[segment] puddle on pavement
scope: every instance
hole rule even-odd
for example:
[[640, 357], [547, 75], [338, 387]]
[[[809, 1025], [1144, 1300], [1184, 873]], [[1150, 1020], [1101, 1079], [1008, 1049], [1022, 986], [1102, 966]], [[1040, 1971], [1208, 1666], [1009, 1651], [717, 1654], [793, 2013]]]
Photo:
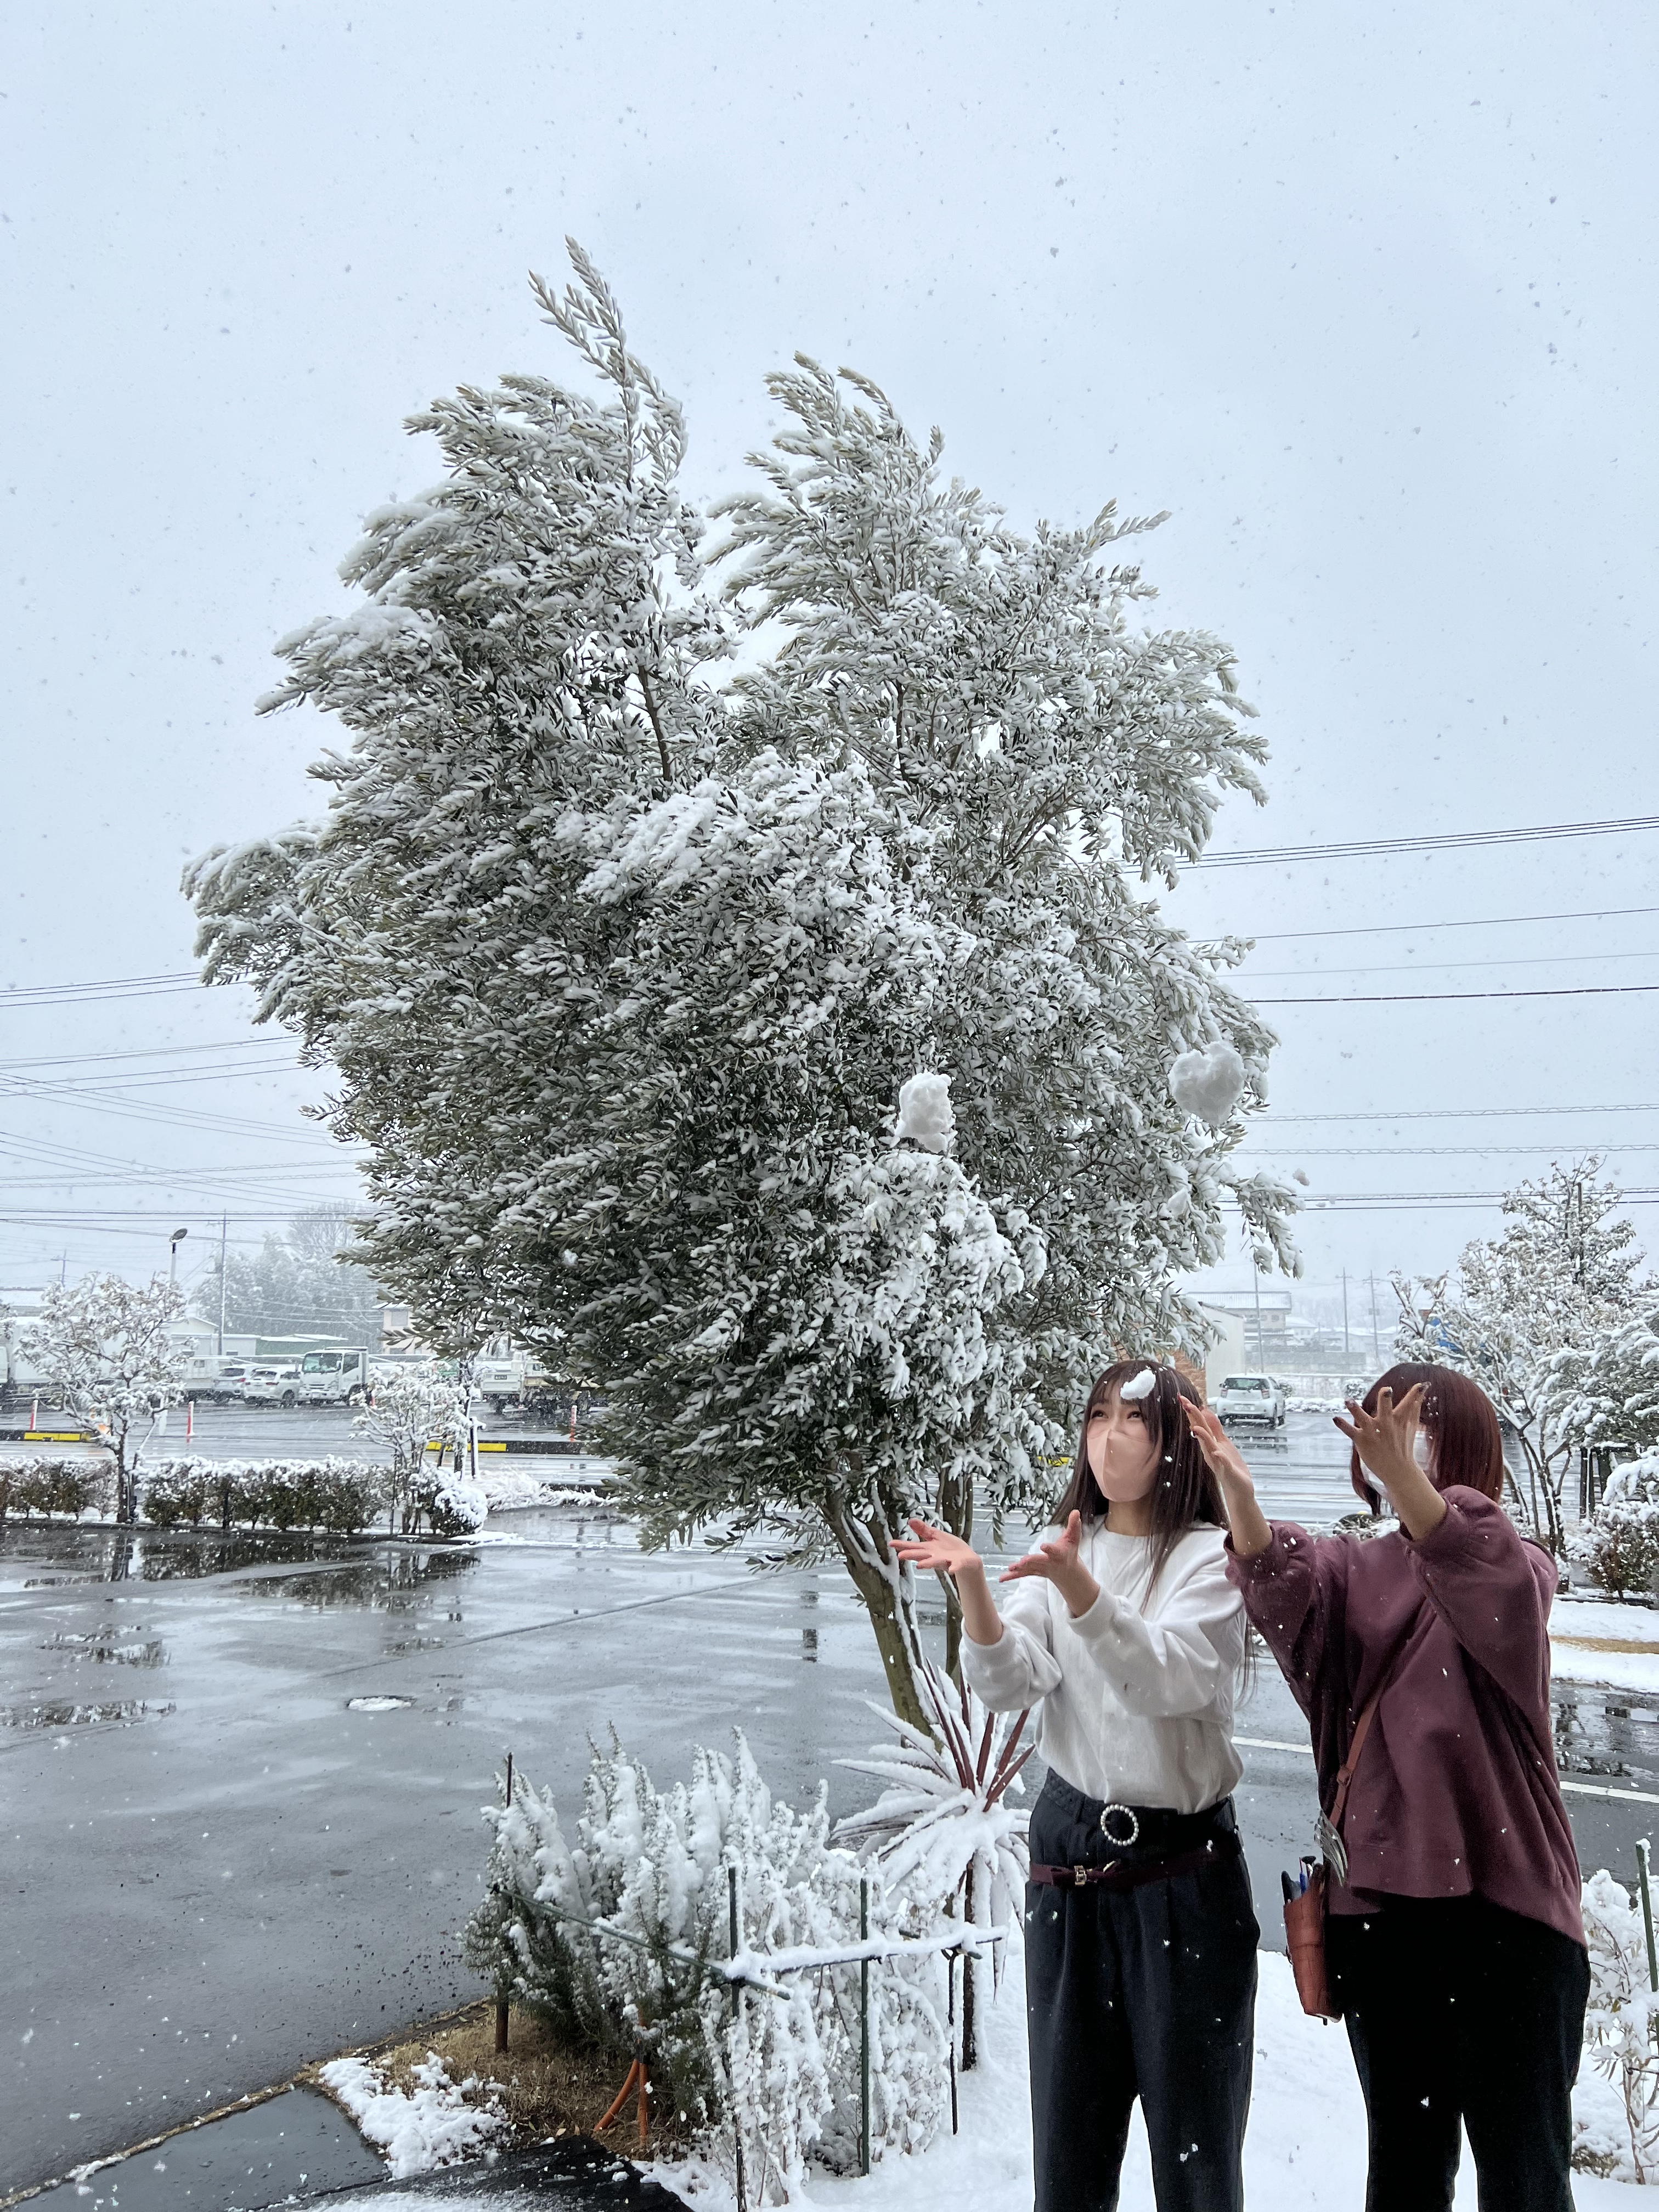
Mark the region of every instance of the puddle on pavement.
[[1655, 1729], [1659, 1729], [1659, 1710], [1638, 1693], [1609, 1693], [1558, 1682], [1552, 1698], [1554, 1741], [1558, 1765], [1563, 1775], [1607, 1779], [1630, 1778], [1651, 1782], [1656, 1771]]
[[238, 1585], [240, 1594], [266, 1599], [275, 1596], [319, 1609], [335, 1607], [398, 1612], [425, 1606], [440, 1592], [474, 1571], [478, 1555], [471, 1550], [446, 1548], [429, 1551], [385, 1551], [317, 1574], [295, 1573]]
[[127, 1624], [124, 1628], [102, 1630], [86, 1634], [63, 1633], [46, 1639], [39, 1648], [75, 1660], [150, 1668], [166, 1664], [167, 1656], [162, 1638], [145, 1637], [141, 1625]]
[[26, 1730], [52, 1730], [93, 1724], [132, 1725], [143, 1720], [165, 1717], [175, 1711], [173, 1703], [156, 1705], [141, 1701], [124, 1700], [83, 1704], [61, 1700], [0, 1708], [0, 1728]]

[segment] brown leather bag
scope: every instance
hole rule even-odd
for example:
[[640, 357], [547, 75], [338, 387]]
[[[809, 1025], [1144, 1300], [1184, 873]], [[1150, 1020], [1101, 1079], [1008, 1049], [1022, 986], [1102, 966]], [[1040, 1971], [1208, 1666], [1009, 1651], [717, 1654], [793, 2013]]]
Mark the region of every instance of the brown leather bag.
[[1358, 1718], [1346, 1758], [1339, 1771], [1329, 1815], [1322, 1809], [1316, 1833], [1325, 1858], [1300, 1862], [1306, 1873], [1306, 1888], [1285, 1899], [1284, 1914], [1287, 1951], [1302, 2008], [1307, 2014], [1332, 2021], [1341, 2019], [1341, 2009], [1332, 1992], [1327, 1958], [1326, 1923], [1328, 1906], [1328, 1858], [1340, 1881], [1346, 1879], [1346, 1855], [1340, 1830], [1352, 1781], [1372, 1720], [1398, 1662], [1397, 1653]]

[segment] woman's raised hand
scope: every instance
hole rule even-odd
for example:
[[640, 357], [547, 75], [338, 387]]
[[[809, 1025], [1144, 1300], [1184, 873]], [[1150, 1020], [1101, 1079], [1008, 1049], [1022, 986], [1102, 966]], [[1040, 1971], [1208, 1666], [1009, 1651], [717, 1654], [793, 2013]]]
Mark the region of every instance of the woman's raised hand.
[[954, 1578], [962, 1569], [983, 1569], [981, 1558], [966, 1540], [949, 1530], [939, 1528], [913, 1516], [908, 1522], [914, 1537], [893, 1543], [893, 1553], [900, 1561], [924, 1570], [947, 1573]]
[[1407, 1534], [1415, 1540], [1429, 1534], [1445, 1516], [1445, 1502], [1415, 1459], [1413, 1448], [1425, 1389], [1421, 1383], [1413, 1385], [1395, 1406], [1391, 1388], [1379, 1389], [1375, 1413], [1368, 1413], [1358, 1401], [1347, 1401], [1348, 1420], [1334, 1416], [1334, 1425], [1350, 1438], [1364, 1467], [1380, 1481]]
[[1194, 1405], [1183, 1396], [1180, 1402], [1189, 1431], [1209, 1468], [1218, 1478], [1234, 1552], [1241, 1557], [1251, 1557], [1268, 1548], [1273, 1534], [1256, 1499], [1250, 1470], [1212, 1408]]
[[1060, 1537], [1039, 1544], [1033, 1551], [1011, 1562], [1000, 1577], [1003, 1582], [1035, 1577], [1052, 1581], [1066, 1602], [1069, 1612], [1075, 1617], [1089, 1610], [1099, 1595], [1099, 1585], [1081, 1559], [1081, 1516], [1074, 1510]]

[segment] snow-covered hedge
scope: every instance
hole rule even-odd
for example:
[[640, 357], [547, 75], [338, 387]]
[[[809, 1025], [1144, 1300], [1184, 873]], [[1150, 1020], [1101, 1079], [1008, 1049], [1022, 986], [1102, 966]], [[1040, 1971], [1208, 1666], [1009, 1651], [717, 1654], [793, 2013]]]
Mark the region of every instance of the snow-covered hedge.
[[1589, 1524], [1582, 1550], [1589, 1571], [1604, 1589], [1620, 1595], [1651, 1589], [1659, 1570], [1659, 1450], [1654, 1450], [1615, 1470]]
[[[563, 2038], [627, 2055], [642, 2046], [654, 2095], [708, 2157], [729, 2169], [739, 2124], [751, 2202], [780, 2201], [792, 2192], [808, 2156], [838, 2171], [856, 2170], [860, 2126], [859, 1966], [843, 1964], [777, 1976], [766, 1993], [749, 1987], [734, 2004], [729, 1983], [709, 1965], [731, 1956], [729, 1868], [738, 1869], [739, 1948], [757, 1954], [757, 1972], [779, 1951], [841, 1946], [859, 1938], [860, 1877], [869, 1880], [872, 1937], [933, 1933], [938, 1907], [882, 1879], [830, 1838], [823, 1791], [804, 1814], [773, 1802], [740, 1735], [733, 1759], [696, 1749], [690, 1783], [659, 1793], [643, 1767], [617, 1744], [593, 1753], [574, 1841], [567, 1843], [550, 1796], [516, 1776], [509, 1804], [485, 1808], [494, 1831], [488, 1895], [467, 1928], [467, 1958], [501, 1995], [547, 2017]], [[884, 1960], [871, 1970], [871, 2153], [924, 2148], [939, 2128], [946, 2090], [945, 1967], [937, 1955]]]
[[458, 1474], [429, 1468], [392, 1490], [386, 1468], [360, 1462], [330, 1456], [321, 1460], [255, 1462], [191, 1457], [150, 1465], [142, 1485], [142, 1510], [146, 1522], [157, 1528], [243, 1526], [357, 1534], [390, 1512], [402, 1534], [465, 1535], [481, 1525], [489, 1508], [482, 1491]]
[[77, 1518], [87, 1510], [106, 1508], [110, 1502], [113, 1470], [106, 1461], [67, 1460], [51, 1461], [31, 1458], [0, 1462], [0, 1522], [12, 1514], [58, 1516]]

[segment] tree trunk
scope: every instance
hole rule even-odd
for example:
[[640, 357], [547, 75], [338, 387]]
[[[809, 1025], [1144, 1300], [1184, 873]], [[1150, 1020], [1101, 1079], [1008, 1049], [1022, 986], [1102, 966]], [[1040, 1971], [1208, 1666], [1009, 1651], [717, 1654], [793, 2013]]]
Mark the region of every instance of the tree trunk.
[[914, 1603], [914, 1579], [891, 1556], [889, 1523], [879, 1505], [871, 1510], [867, 1520], [855, 1513], [843, 1492], [831, 1492], [821, 1509], [854, 1583], [866, 1603], [883, 1662], [893, 1708], [898, 1717], [931, 1738], [933, 1732], [920, 1692], [917, 1678], [921, 1653]]
[[114, 1449], [116, 1480], [116, 1520], [118, 1526], [131, 1528], [136, 1522], [136, 1475], [127, 1464], [125, 1435], [122, 1433], [117, 1437]]
[[[940, 1485], [939, 1513], [941, 1523], [966, 1541], [972, 1540], [975, 1503], [972, 1478], [948, 1478]], [[945, 1672], [959, 1683], [959, 1657], [963, 1630], [961, 1605], [952, 1578], [942, 1573], [939, 1577], [945, 1601]]]

